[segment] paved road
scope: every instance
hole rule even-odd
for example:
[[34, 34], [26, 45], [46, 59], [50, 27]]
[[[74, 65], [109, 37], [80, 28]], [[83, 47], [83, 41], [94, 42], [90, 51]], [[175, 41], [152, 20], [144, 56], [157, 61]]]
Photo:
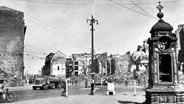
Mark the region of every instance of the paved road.
[[[58, 89], [42, 90], [32, 90], [32, 87], [30, 86], [26, 86], [24, 87], [10, 88], [10, 92], [11, 91], [13, 92], [15, 96], [15, 100], [16, 102], [18, 101], [22, 101], [33, 100], [47, 98], [60, 97], [61, 95], [61, 91], [63, 91], [63, 89]], [[90, 91], [90, 88], [85, 88], [82, 86], [69, 85], [69, 96], [84, 95], [88, 95]], [[115, 88], [116, 94], [125, 95], [125, 96], [129, 94], [129, 95], [133, 95], [133, 87], [117, 87]], [[97, 89], [96, 90], [95, 95], [105, 95], [106, 93], [106, 86], [96, 86]], [[144, 95], [144, 92], [142, 87], [137, 87], [137, 93], [140, 93], [138, 94]]]

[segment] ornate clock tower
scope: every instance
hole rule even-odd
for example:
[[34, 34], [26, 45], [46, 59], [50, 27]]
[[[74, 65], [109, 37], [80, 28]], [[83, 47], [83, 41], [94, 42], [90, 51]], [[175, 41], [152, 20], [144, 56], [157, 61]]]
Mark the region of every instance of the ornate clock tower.
[[171, 25], [166, 22], [162, 19], [164, 15], [161, 11], [163, 8], [159, 1], [159, 5], [157, 7], [159, 11], [157, 15], [159, 19], [157, 23], [153, 26], [150, 32], [152, 36], [148, 39], [149, 49], [149, 84], [148, 88], [145, 89], [146, 95], [146, 99], [145, 103], [148, 104], [184, 104], [184, 89], [179, 85], [178, 70], [176, 58], [176, 39], [177, 41], [176, 35], [172, 33], [173, 29]]

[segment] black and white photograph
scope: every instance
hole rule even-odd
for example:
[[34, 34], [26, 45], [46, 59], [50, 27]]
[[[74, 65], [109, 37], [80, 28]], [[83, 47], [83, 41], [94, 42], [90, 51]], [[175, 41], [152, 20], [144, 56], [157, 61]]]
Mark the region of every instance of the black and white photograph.
[[0, 103], [4, 104], [184, 104], [184, 13], [184, 0], [0, 0]]

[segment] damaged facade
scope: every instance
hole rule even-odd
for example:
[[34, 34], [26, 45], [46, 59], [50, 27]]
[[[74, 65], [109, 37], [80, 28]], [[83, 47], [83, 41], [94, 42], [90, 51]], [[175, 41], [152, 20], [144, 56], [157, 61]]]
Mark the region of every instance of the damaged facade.
[[24, 16], [23, 12], [18, 11], [4, 6], [1, 6], [0, 9], [0, 69], [7, 73], [11, 74], [15, 79], [19, 79], [19, 80], [23, 78], [24, 68], [24, 61], [23, 57], [24, 53], [24, 42], [26, 27], [24, 21]]

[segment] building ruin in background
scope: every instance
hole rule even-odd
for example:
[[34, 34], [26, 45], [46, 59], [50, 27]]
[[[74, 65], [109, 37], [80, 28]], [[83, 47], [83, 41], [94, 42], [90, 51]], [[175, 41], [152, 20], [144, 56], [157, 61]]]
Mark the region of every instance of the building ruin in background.
[[178, 39], [178, 41], [177, 44], [178, 42], [177, 47], [178, 61], [180, 63], [184, 63], [184, 25], [182, 24], [180, 25], [178, 25], [178, 29], [176, 31], [176, 35]]

